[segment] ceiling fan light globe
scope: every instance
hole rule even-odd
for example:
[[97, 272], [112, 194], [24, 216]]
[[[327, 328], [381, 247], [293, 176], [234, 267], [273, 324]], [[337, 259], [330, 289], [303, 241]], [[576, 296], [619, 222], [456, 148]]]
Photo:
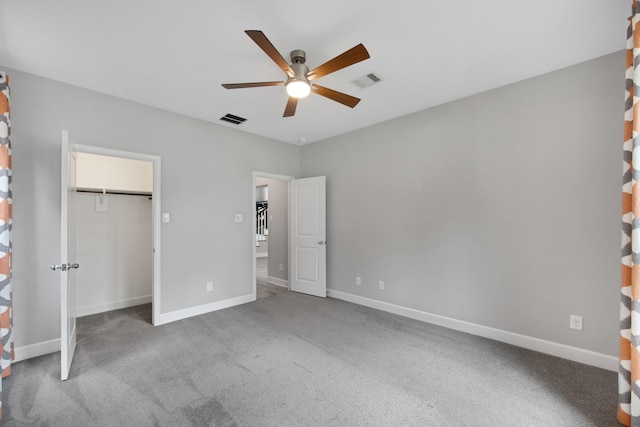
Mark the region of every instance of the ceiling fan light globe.
[[309, 95], [311, 89], [309, 83], [305, 81], [301, 80], [293, 80], [288, 83], [286, 87], [288, 95], [295, 98], [303, 98]]

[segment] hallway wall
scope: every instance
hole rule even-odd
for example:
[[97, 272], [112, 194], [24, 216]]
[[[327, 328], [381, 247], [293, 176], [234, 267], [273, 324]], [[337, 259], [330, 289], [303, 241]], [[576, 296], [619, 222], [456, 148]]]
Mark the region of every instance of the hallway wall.
[[288, 181], [259, 177], [256, 178], [256, 185], [268, 185], [269, 211], [268, 225], [269, 229], [268, 248], [268, 273], [269, 277], [274, 278], [280, 283], [288, 281]]

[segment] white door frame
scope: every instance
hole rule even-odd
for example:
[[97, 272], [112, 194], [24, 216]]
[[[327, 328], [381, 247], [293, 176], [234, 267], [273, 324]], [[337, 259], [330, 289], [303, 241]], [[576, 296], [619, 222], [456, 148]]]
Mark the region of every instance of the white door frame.
[[[257, 214], [256, 207], [256, 177], [265, 178], [283, 181], [287, 181], [287, 230], [288, 228], [290, 211], [289, 202], [290, 185], [289, 181], [296, 179], [291, 176], [254, 171], [253, 173], [252, 186], [252, 214], [251, 218], [252, 224], [252, 262], [252, 269], [253, 273], [252, 277], [253, 301], [257, 299], [256, 267], [256, 240], [255, 219]], [[290, 239], [288, 243], [288, 253], [287, 255], [290, 259]], [[290, 269], [289, 267], [288, 276], [290, 273]]]
[[146, 161], [153, 163], [153, 182], [152, 205], [153, 248], [153, 274], [152, 297], [152, 324], [155, 325], [160, 320], [161, 308], [161, 156], [112, 149], [101, 147], [79, 144], [74, 144], [74, 151], [92, 154]]

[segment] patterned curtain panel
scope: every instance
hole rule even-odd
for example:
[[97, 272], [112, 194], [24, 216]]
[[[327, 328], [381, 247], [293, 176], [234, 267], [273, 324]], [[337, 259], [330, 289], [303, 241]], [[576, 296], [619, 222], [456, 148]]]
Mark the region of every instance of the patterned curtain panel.
[[633, 0], [631, 17], [627, 37], [626, 99], [624, 125], [622, 210], [622, 273], [620, 342], [619, 392], [618, 420], [628, 426], [640, 426], [640, 260], [640, 107], [636, 94], [640, 96], [638, 89], [640, 82], [640, 32], [638, 26], [640, 15], [637, 2]]
[[[10, 133], [10, 106], [9, 79], [5, 72], [0, 71], [0, 364], [1, 378], [4, 378], [10, 374], [11, 363], [14, 358], [14, 349], [12, 329], [12, 301], [11, 274], [12, 242], [11, 238], [12, 222], [12, 202], [11, 183], [12, 179]], [[0, 420], [2, 415], [2, 380], [0, 379]]]

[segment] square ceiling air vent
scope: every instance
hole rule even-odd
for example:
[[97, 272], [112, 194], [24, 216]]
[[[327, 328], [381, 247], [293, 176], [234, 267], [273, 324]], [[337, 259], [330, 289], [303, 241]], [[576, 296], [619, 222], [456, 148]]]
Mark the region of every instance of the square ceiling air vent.
[[247, 119], [245, 118], [230, 114], [226, 114], [226, 115], [220, 118], [220, 120], [239, 125], [246, 121]]
[[368, 74], [360, 77], [352, 81], [355, 85], [362, 89], [363, 89], [381, 81], [381, 78], [377, 75], [373, 73]]

